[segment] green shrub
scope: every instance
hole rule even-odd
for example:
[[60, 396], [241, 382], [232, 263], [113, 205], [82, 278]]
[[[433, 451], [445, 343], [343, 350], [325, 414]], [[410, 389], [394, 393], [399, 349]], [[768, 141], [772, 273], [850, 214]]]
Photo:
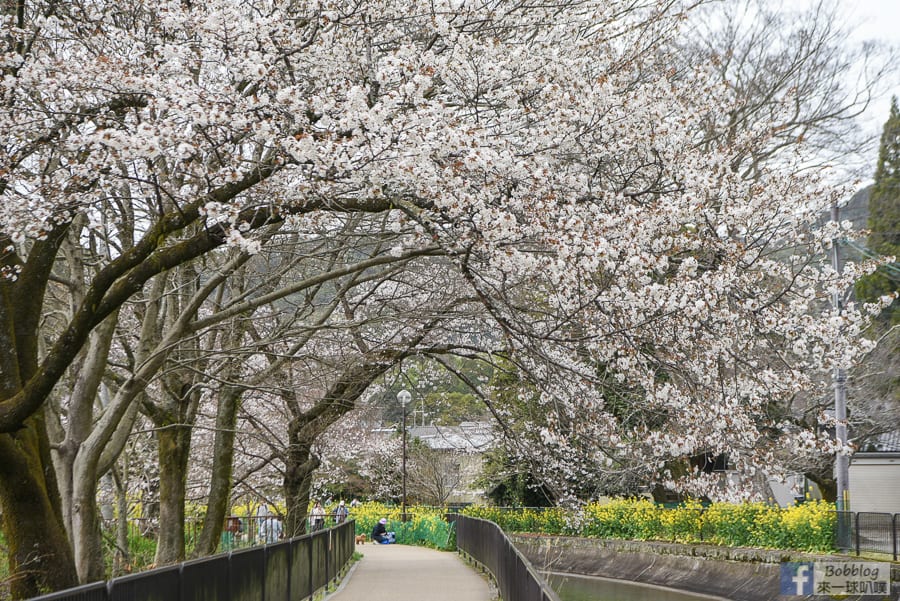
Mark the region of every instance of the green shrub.
[[[155, 538], [142, 535], [136, 531], [128, 534], [128, 556], [120, 571], [126, 573], [134, 573], [146, 570], [153, 564], [157, 545]], [[111, 536], [104, 536], [105, 546], [105, 561], [108, 576], [122, 575], [113, 573], [113, 563], [116, 552], [114, 540]]]

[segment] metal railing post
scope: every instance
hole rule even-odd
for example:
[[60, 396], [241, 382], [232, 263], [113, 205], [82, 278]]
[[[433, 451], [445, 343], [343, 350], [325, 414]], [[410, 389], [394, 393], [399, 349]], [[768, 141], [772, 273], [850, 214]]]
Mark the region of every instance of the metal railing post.
[[178, 601], [184, 600], [184, 576], [183, 578], [184, 570], [184, 564], [183, 562], [178, 565]]
[[233, 568], [232, 565], [232, 552], [233, 551], [229, 550], [227, 555], [226, 574], [226, 597], [225, 601], [231, 601], [232, 595], [231, 577]]
[[293, 544], [288, 538], [287, 555], [287, 576], [286, 597], [286, 601], [292, 601], [292, 584], [293, 550]]
[[331, 579], [329, 572], [330, 565], [331, 539], [331, 532], [330, 528], [327, 532], [327, 539], [325, 542], [325, 551], [324, 555], [325, 561], [325, 583], [326, 591]]
[[898, 560], [898, 518], [899, 514], [894, 513], [892, 517], [892, 532], [893, 554], [893, 560], [896, 561]]
[[859, 556], [860, 554], [860, 540], [859, 517], [859, 513], [854, 513], [855, 519], [854, 518], [855, 531], [855, 539], [856, 555]]
[[315, 547], [313, 535], [309, 535], [308, 541], [309, 549], [308, 553], [309, 561], [309, 598], [310, 600], [314, 599], [315, 588], [314, 565], [314, 560], [313, 556]]
[[263, 559], [262, 564], [262, 574], [260, 579], [262, 591], [261, 592], [261, 598], [266, 601], [266, 586], [268, 571], [268, 550], [267, 546], [262, 546], [259, 550], [262, 554]]

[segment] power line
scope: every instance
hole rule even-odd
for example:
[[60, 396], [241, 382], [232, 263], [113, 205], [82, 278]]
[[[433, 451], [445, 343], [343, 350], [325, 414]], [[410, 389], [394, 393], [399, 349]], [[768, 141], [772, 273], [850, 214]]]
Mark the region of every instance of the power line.
[[[840, 241], [845, 245], [859, 252], [867, 258], [880, 260], [884, 259], [884, 255], [881, 255], [865, 247], [859, 245], [850, 240], [845, 240]], [[881, 265], [880, 268], [887, 272], [900, 278], [900, 264], [896, 261], [894, 262]], [[896, 279], [888, 274], [888, 278], [894, 281], [900, 282], [900, 279]]]

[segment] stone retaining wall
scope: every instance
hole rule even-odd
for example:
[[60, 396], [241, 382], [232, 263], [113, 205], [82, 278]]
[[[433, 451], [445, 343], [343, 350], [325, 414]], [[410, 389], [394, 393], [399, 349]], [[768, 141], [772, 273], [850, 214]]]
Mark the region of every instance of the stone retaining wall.
[[[813, 555], [771, 550], [665, 543], [509, 534], [510, 538], [535, 567], [540, 570], [605, 577], [657, 585], [692, 592], [723, 597], [735, 601], [785, 601], [779, 594], [781, 561], [859, 561], [854, 557]], [[893, 566], [892, 599], [900, 599], [900, 564]], [[813, 597], [810, 599], [828, 599], [828, 597]]]

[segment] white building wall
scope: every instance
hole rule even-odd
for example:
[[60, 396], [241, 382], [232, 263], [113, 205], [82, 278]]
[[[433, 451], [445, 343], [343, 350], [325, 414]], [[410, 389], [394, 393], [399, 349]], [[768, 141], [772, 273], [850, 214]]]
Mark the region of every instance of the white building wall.
[[879, 453], [858, 453], [852, 457], [849, 470], [850, 510], [856, 512], [871, 512], [900, 513], [900, 453], [877, 452]]
[[484, 502], [484, 490], [476, 488], [475, 484], [482, 473], [484, 459], [482, 454], [478, 453], [460, 455], [460, 465], [461, 479], [458, 488], [453, 491], [447, 502], [454, 504], [464, 503], [467, 504], [476, 504]]
[[[794, 506], [798, 500], [803, 501], [814, 498], [818, 498], [815, 493], [809, 491], [802, 474], [794, 474], [786, 478], [784, 482], [772, 479], [768, 480], [769, 491], [771, 496], [771, 499], [781, 507], [787, 507]], [[807, 497], [807, 493], [811, 494]]]

